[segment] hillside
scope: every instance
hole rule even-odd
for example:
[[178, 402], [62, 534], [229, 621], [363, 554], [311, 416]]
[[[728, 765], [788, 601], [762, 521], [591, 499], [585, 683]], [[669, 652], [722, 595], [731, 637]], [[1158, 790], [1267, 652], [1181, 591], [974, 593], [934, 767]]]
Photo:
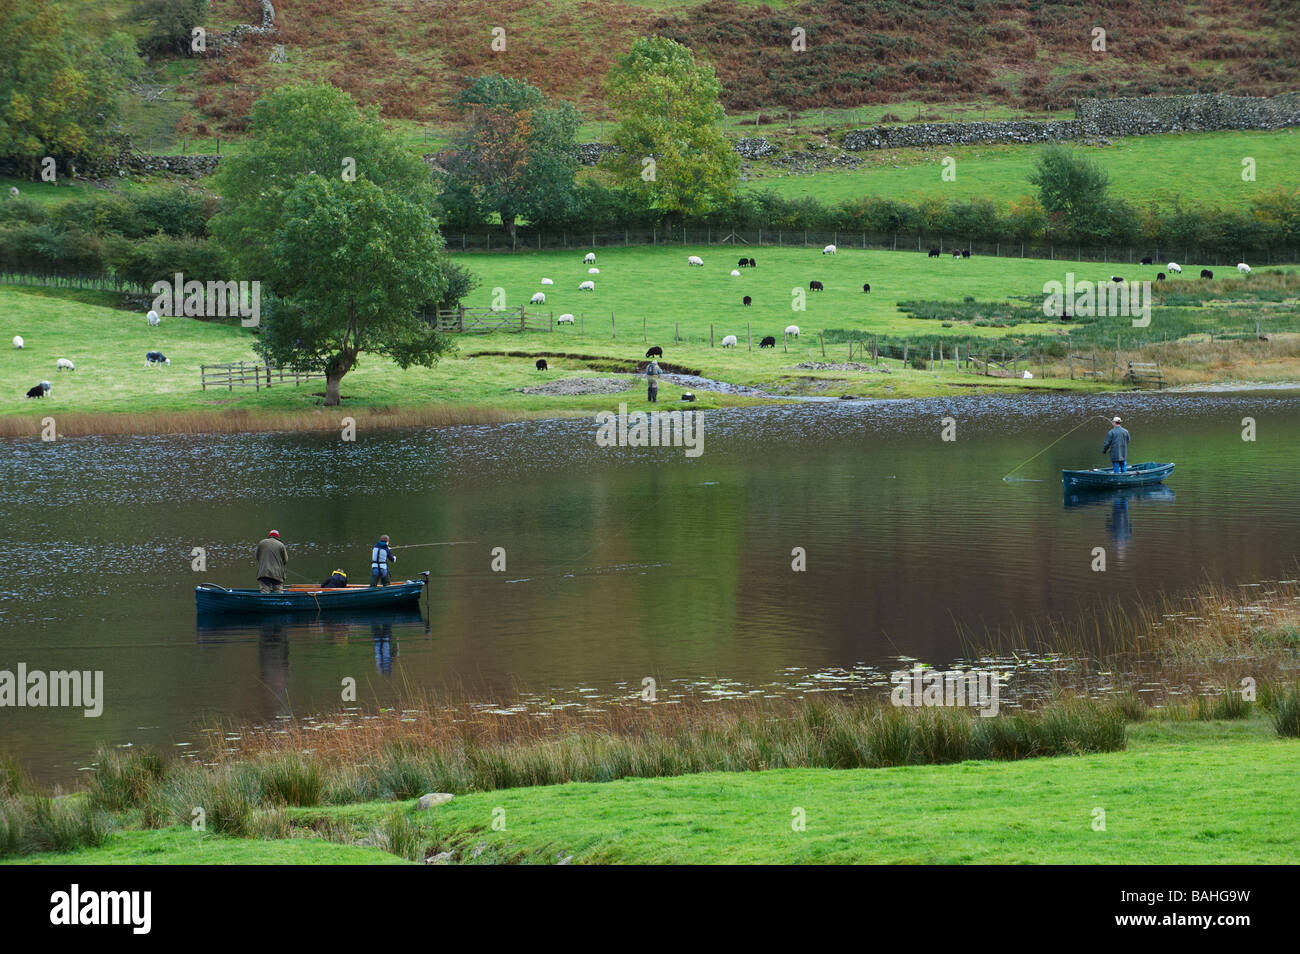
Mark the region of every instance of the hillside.
[[[609, 119], [600, 85], [613, 60], [638, 35], [661, 33], [685, 43], [714, 65], [724, 86], [724, 102], [731, 116], [758, 120], [757, 113], [874, 106], [876, 116], [950, 115], [951, 104], [975, 104], [992, 114], [1069, 109], [1077, 96], [1204, 92], [1271, 95], [1300, 85], [1300, 33], [1286, 27], [1290, 0], [1174, 0], [1156, 5], [1134, 5], [1124, 0], [970, 0], [941, 4], [926, 0], [809, 0], [803, 3], [758, 4], [744, 0], [629, 0], [601, 3], [584, 0], [394, 0], [276, 0], [278, 36], [251, 39], [225, 57], [155, 64], [175, 106], [166, 113], [188, 136], [239, 132], [252, 102], [266, 89], [298, 79], [324, 79], [383, 109], [385, 117], [436, 126], [450, 118], [443, 104], [467, 76], [491, 70], [526, 79], [548, 93], [577, 103], [589, 120]], [[212, 28], [261, 20], [256, 0], [212, 0]], [[97, 28], [113, 16], [122, 24], [130, 4], [117, 0], [93, 6], [70, 0]], [[1107, 29], [1107, 53], [1091, 50], [1093, 27]], [[806, 30], [807, 51], [790, 50], [792, 28]], [[505, 29], [506, 51], [491, 50], [492, 30]], [[270, 62], [270, 51], [284, 43], [288, 62]]]

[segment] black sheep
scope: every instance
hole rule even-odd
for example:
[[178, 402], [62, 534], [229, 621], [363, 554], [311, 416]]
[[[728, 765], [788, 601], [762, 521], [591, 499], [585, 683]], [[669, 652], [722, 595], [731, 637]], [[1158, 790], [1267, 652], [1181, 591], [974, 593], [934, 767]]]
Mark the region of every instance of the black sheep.
[[1153, 265], [1153, 257], [1149, 256], [1141, 259], [1140, 262], [1141, 265]]
[[1166, 280], [1166, 276], [1164, 272], [1159, 272], [1156, 276], [1156, 281], [1162, 281]]
[[821, 291], [825, 289], [822, 282], [816, 280], [812, 280], [809, 284], [810, 291]]
[[738, 262], [738, 267], [748, 267], [750, 261], [746, 258], [741, 258]]
[[931, 248], [928, 253], [928, 257], [939, 257], [941, 254], [940, 249], [936, 248]]
[[540, 371], [544, 371], [548, 370], [548, 365], [546, 360], [543, 358], [536, 361], [536, 369]]
[[744, 306], [749, 306], [752, 304], [752, 300], [751, 296], [744, 296], [742, 302]]
[[748, 262], [748, 266], [751, 267], [756, 267], [756, 263], [754, 259], [749, 257]]
[[871, 290], [869, 283], [864, 283], [863, 288], [863, 293], [869, 293]]
[[961, 251], [962, 257], [967, 259], [971, 257], [971, 253], [968, 248]]
[[648, 349], [645, 356], [646, 358], [659, 357], [663, 357], [663, 351], [661, 346], [653, 346]]
[[47, 389], [43, 383], [41, 383], [29, 389], [26, 393], [26, 398], [43, 398], [47, 392]]
[[760, 349], [769, 347], [774, 348], [775, 346], [775, 336], [765, 336], [760, 343]]
[[1211, 270], [1207, 269], [1202, 269], [1199, 276], [1203, 279], [1213, 279], [1213, 274]]
[[1124, 279], [1120, 276], [1112, 276], [1111, 281], [1117, 284], [1123, 283]]

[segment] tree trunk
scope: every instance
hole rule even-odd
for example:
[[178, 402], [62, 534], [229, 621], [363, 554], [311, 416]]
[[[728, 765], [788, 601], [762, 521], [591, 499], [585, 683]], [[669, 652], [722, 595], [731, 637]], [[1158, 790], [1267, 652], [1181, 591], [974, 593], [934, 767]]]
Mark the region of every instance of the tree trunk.
[[357, 350], [349, 349], [335, 357], [326, 365], [326, 387], [325, 406], [339, 406], [341, 402], [341, 380], [355, 364], [357, 356]]
[[515, 243], [516, 231], [516, 217], [512, 215], [507, 215], [502, 212], [502, 218], [503, 228], [510, 237], [512, 245]]
[[332, 370], [327, 373], [326, 392], [324, 406], [339, 406], [341, 402], [340, 388], [343, 375], [342, 373], [336, 373]]

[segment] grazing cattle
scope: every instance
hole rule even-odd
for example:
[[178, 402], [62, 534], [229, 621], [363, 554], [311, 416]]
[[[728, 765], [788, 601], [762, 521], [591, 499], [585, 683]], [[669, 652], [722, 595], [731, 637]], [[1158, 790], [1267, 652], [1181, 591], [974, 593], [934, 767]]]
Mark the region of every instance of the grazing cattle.
[[14, 336], [12, 340], [12, 344], [15, 349], [23, 349], [25, 345], [24, 339], [20, 336]]
[[835, 245], [831, 244], [824, 247], [822, 255], [826, 255], [827, 254], [834, 255], [837, 253], [837, 249]]
[[730, 273], [732, 277], [739, 277], [741, 273], [738, 270], [734, 269]]
[[648, 349], [645, 356], [646, 358], [659, 357], [663, 357], [663, 351], [661, 346], [653, 346]]
[[50, 389], [49, 382], [42, 382], [29, 389], [26, 393], [26, 398], [43, 398]]
[[744, 296], [742, 302], [743, 306], [749, 306], [752, 304], [752, 300], [751, 296]]
[[774, 348], [776, 342], [774, 336], [765, 336], [760, 343], [760, 349], [769, 347]]
[[963, 258], [971, 258], [971, 253], [969, 249], [964, 249], [961, 254]]
[[738, 267], [748, 267], [749, 263], [749, 259], [745, 258], [741, 258], [738, 262]]
[[939, 248], [931, 248], [928, 253], [928, 257], [938, 257], [942, 254]]
[[703, 266], [702, 258], [692, 255], [688, 257], [688, 266]]
[[871, 290], [869, 283], [864, 283], [863, 288], [863, 293], [869, 293]]
[[1213, 279], [1213, 272], [1208, 269], [1202, 269], [1199, 276], [1203, 279]]
[[1236, 267], [1239, 272], [1244, 275], [1248, 275], [1251, 271], [1251, 267], [1246, 263], [1238, 263]]
[[573, 314], [569, 313], [565, 313], [556, 318], [557, 324], [569, 324], [571, 325], [575, 323], [575, 318]]
[[1140, 262], [1141, 265], [1153, 265], [1153, 257], [1148, 256], [1141, 259]]
[[1164, 272], [1158, 272], [1156, 276], [1156, 281], [1162, 281], [1166, 280], [1166, 276]]
[[596, 260], [596, 256], [594, 252], [588, 252], [584, 258], [584, 264], [594, 264]]
[[793, 324], [786, 327], [784, 331], [785, 335], [799, 338], [800, 330], [798, 326]]
[[734, 335], [727, 335], [722, 340], [720, 345], [724, 348], [737, 347], [737, 337]]
[[540, 282], [543, 285], [553, 285], [554, 283], [551, 278], [542, 278]]
[[539, 292], [533, 295], [530, 300], [530, 303], [535, 304], [544, 304], [546, 300], [545, 293]]
[[583, 291], [590, 291], [594, 292], [595, 288], [595, 285], [593, 281], [588, 280], [583, 282], [579, 285], [578, 290]]
[[1176, 262], [1171, 262], [1167, 264], [1167, 269], [1170, 273], [1177, 274], [1181, 273], [1182, 269]]
[[56, 370], [60, 371], [65, 370], [75, 371], [75, 365], [70, 359], [60, 358], [56, 362]]
[[160, 317], [156, 310], [150, 310], [145, 317], [149, 326], [158, 326], [160, 323]]
[[158, 351], [150, 351], [146, 353], [146, 366], [159, 365], [170, 365], [170, 360], [162, 353]]
[[1111, 281], [1118, 284], [1124, 282], [1124, 279], [1120, 276], [1112, 276]]
[[810, 291], [820, 291], [824, 290], [824, 286], [822, 282], [816, 280], [812, 280], [809, 284]]
[[596, 267], [588, 268], [588, 274], [593, 275], [600, 275], [600, 270]]
[[538, 371], [548, 371], [548, 365], [546, 360], [543, 358], [541, 359], [537, 359], [535, 366]]

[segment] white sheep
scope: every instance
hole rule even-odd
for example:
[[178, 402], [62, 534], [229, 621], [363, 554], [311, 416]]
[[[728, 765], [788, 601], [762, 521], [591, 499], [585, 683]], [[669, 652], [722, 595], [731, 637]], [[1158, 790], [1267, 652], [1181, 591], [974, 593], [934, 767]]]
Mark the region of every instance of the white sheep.
[[824, 247], [822, 254], [824, 255], [828, 254], [835, 255], [837, 251], [836, 247], [833, 243]]
[[584, 260], [584, 264], [593, 264], [596, 260], [596, 256], [594, 252], [590, 252], [586, 254]]
[[24, 348], [24, 339], [20, 336], [14, 336], [12, 340], [13, 347], [20, 350]]
[[578, 288], [579, 291], [595, 291], [595, 283], [589, 280], [581, 283]]
[[545, 293], [539, 292], [533, 295], [530, 300], [530, 304], [544, 304], [546, 301]]
[[783, 333], [787, 336], [792, 336], [796, 338], [800, 335], [800, 330], [798, 326], [793, 324], [786, 327]]
[[557, 319], [557, 324], [569, 324], [571, 325], [575, 323], [575, 316], [570, 313], [561, 314]]
[[19, 189], [15, 186], [16, 187], [11, 187], [10, 192], [11, 197], [16, 198], [19, 196]]
[[688, 266], [703, 266], [702, 258], [694, 255], [688, 256]]
[[739, 277], [741, 273], [739, 270], [733, 269], [730, 273], [732, 277]]
[[75, 366], [73, 362], [66, 358], [59, 358], [56, 362], [56, 370], [60, 371], [65, 370], [75, 371]]
[[1176, 262], [1170, 262], [1167, 266], [1167, 270], [1172, 273], [1181, 273], [1182, 269]]
[[544, 285], [553, 285], [554, 283], [552, 279], [547, 277], [541, 278], [540, 284]]
[[1238, 263], [1236, 267], [1239, 272], [1244, 275], [1247, 275], [1251, 273], [1251, 268], [1248, 264], [1243, 262], [1244, 263]]
[[146, 315], [147, 323], [151, 326], [158, 326], [160, 323], [160, 317], [157, 311], [151, 309]]
[[600, 270], [596, 267], [588, 268], [588, 274], [593, 275], [600, 275]]
[[721, 345], [724, 348], [736, 347], [738, 343], [737, 337], [734, 335], [728, 335], [722, 338]]

